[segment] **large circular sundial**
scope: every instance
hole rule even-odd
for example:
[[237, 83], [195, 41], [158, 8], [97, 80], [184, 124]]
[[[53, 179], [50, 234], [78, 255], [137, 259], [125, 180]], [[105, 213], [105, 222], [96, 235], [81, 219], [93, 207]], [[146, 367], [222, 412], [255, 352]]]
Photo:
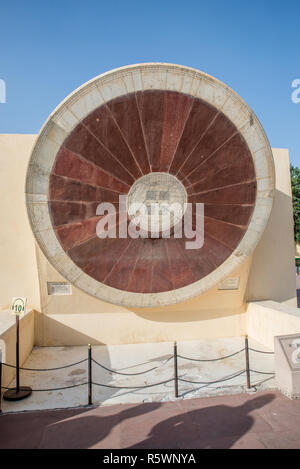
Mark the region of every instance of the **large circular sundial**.
[[[41, 131], [32, 154], [28, 170], [26, 190], [27, 206], [32, 229], [43, 252], [58, 271], [75, 286], [100, 299], [122, 305], [142, 307], [172, 304], [198, 295], [219, 283], [243, 262], [253, 251], [264, 230], [272, 207], [274, 183], [274, 170], [271, 149], [260, 123], [245, 102], [223, 83], [197, 70], [169, 64], [142, 64], [118, 69], [95, 78], [71, 94], [51, 115]], [[174, 227], [183, 222], [186, 204], [204, 204], [204, 243], [200, 249], [186, 249], [186, 235], [174, 237]], [[134, 223], [150, 235], [133, 238], [123, 236], [100, 238], [96, 232], [104, 214], [98, 210], [99, 204], [111, 204], [116, 208], [115, 228]], [[130, 208], [139, 203], [143, 204], [143, 212], [137, 214]], [[178, 209], [170, 212], [169, 205], [174, 205]], [[120, 202], [120, 195], [126, 200], [125, 205]], [[165, 231], [170, 231], [170, 237], [164, 237]], [[152, 211], [158, 208], [158, 216]]]

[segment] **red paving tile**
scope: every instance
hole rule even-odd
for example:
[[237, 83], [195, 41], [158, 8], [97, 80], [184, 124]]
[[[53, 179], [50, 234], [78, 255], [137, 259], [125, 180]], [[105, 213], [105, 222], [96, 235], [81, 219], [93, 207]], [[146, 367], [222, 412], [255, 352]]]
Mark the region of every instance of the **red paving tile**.
[[77, 448], [134, 449], [142, 448], [155, 449], [180, 449], [225, 448], [239, 449], [254, 448], [260, 449], [285, 448], [300, 448], [300, 400], [296, 401], [289, 400], [278, 392], [264, 392], [253, 395], [244, 394], [214, 397], [163, 403], [152, 403], [106, 406], [94, 408], [86, 408], [4, 414], [0, 418], [0, 448], [64, 448], [73, 449]]

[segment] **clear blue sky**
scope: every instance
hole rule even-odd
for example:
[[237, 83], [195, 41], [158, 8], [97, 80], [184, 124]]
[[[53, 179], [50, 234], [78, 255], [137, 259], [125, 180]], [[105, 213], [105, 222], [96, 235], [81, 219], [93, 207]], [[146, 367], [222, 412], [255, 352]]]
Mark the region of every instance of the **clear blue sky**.
[[0, 5], [0, 79], [5, 80], [7, 89], [7, 103], [0, 105], [0, 133], [37, 133], [48, 115], [64, 97], [89, 79], [113, 68], [133, 63], [158, 61], [182, 64], [200, 69], [222, 80], [242, 96], [259, 117], [273, 147], [286, 147], [290, 149], [291, 162], [300, 166], [300, 104], [293, 104], [291, 98], [291, 82], [300, 77], [300, 0], [283, 1], [279, 0], [224, 1], [220, 0], [147, 0], [84, 0], [45, 0], [1, 0]]

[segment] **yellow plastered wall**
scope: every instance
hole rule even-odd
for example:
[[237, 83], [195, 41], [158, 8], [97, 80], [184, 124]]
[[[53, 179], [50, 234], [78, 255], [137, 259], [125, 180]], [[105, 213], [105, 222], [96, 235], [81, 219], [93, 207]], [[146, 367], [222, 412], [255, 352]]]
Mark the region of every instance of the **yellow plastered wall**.
[[25, 183], [27, 167], [33, 145], [36, 139], [36, 135], [0, 135], [0, 212], [1, 216], [0, 243], [0, 310], [9, 307], [14, 296], [28, 297], [28, 305], [40, 311], [40, 300], [37, 265], [34, 240], [27, 215], [25, 203]]
[[272, 149], [275, 163], [276, 185], [273, 207], [267, 227], [253, 255], [253, 261], [249, 278], [247, 293], [247, 301], [271, 300], [279, 302], [284, 302], [292, 306], [296, 306], [296, 287], [295, 264], [294, 253], [295, 249], [293, 229], [293, 212], [291, 188], [289, 154], [288, 149]]

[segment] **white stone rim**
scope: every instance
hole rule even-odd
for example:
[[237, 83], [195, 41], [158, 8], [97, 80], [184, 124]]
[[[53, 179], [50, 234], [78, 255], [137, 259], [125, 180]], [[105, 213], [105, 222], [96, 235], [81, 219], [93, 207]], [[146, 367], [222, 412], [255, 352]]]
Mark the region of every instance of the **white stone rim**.
[[[159, 63], [150, 63], [126, 66], [105, 73], [87, 82], [68, 96], [51, 114], [38, 135], [27, 170], [26, 189], [26, 204], [31, 227], [38, 243], [46, 257], [58, 272], [75, 286], [87, 293], [102, 300], [115, 304], [133, 307], [153, 307], [173, 304], [190, 299], [214, 287], [246, 260], [256, 246], [267, 224], [273, 204], [275, 181], [275, 174], [273, 157], [269, 142], [261, 125], [255, 114], [239, 95], [219, 80], [195, 69], [179, 65]], [[257, 193], [255, 207], [246, 233], [232, 254], [216, 269], [204, 278], [185, 287], [163, 293], [135, 293], [119, 290], [100, 283], [83, 272], [67, 255], [60, 244], [53, 229], [48, 208], [48, 192], [49, 176], [58, 150], [70, 131], [91, 112], [105, 102], [131, 92], [150, 89], [177, 91], [203, 99], [224, 113], [237, 128], [245, 140], [251, 152], [255, 167], [257, 183]]]

